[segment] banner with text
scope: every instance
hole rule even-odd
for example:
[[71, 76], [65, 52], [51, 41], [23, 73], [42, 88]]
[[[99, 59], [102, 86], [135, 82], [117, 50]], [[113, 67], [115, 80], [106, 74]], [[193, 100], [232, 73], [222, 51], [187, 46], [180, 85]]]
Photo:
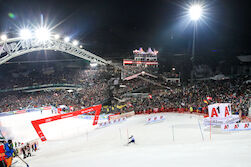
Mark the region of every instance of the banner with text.
[[249, 122], [245, 123], [241, 123], [227, 124], [221, 125], [221, 129], [224, 131], [236, 131], [247, 130], [251, 130], [251, 123]]

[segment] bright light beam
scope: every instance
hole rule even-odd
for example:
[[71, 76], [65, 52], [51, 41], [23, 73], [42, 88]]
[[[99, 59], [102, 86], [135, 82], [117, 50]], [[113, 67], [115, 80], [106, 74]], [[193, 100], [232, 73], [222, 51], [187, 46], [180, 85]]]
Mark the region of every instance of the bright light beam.
[[46, 28], [42, 27], [43, 28], [40, 28], [35, 31], [35, 35], [38, 40], [43, 41], [49, 40], [51, 35], [50, 31]]
[[26, 40], [31, 38], [32, 36], [31, 31], [28, 29], [21, 29], [19, 34], [21, 38]]
[[65, 37], [64, 40], [65, 42], [69, 42], [70, 40], [70, 38], [69, 37]]
[[190, 6], [189, 13], [191, 20], [196, 21], [200, 19], [202, 15], [203, 11], [203, 9], [201, 5], [197, 4]]
[[74, 46], [76, 46], [80, 43], [76, 40], [74, 40], [73, 43]]
[[91, 62], [90, 65], [92, 67], [96, 67], [98, 64], [95, 62]]
[[58, 40], [60, 37], [60, 36], [61, 35], [57, 34], [53, 36], [55, 37], [54, 38]]
[[8, 35], [4, 34], [2, 35], [1, 35], [0, 39], [3, 41], [7, 40], [7, 36]]

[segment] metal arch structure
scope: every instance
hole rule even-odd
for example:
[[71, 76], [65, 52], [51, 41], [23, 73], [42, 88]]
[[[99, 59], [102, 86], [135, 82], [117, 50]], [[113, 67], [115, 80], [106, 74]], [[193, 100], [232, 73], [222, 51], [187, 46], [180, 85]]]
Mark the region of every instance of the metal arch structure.
[[37, 51], [46, 50], [59, 51], [67, 53], [83, 59], [87, 60], [91, 62], [94, 62], [101, 65], [109, 64], [109, 62], [104, 59], [77, 46], [75, 46], [71, 43], [58, 39], [52, 39], [44, 41], [40, 41], [35, 38], [33, 38], [25, 40], [21, 38], [11, 38], [4, 41], [0, 41], [0, 65], [1, 65], [14, 58], [25, 54]]
[[[133, 74], [133, 73], [127, 70], [126, 70], [119, 66], [114, 64], [110, 61], [106, 61], [106, 60], [90, 52], [76, 46], [71, 43], [58, 39], [53, 39], [42, 41], [40, 41], [33, 37], [29, 39], [25, 40], [21, 38], [12, 38], [2, 41], [0, 41], [0, 65], [1, 65], [14, 58], [25, 54], [37, 51], [46, 50], [59, 51], [70, 54], [83, 59], [87, 60], [91, 62], [94, 62], [100, 65], [110, 65], [123, 71]], [[157, 85], [164, 88], [170, 89], [170, 88], [145, 78], [138, 76], [138, 78], [150, 83]]]

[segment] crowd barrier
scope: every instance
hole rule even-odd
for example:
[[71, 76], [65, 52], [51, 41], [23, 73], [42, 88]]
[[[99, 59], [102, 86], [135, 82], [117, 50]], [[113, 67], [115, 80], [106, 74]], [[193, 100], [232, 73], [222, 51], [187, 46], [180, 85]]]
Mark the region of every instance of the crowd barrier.
[[152, 114], [156, 113], [169, 112], [187, 113], [199, 114], [204, 115], [206, 116], [207, 114], [202, 111], [196, 110], [192, 111], [192, 112], [188, 110], [190, 109], [186, 108], [155, 108], [154, 110], [152, 109], [147, 110], [143, 111], [135, 111], [135, 113], [136, 115], [141, 114]]
[[132, 111], [130, 112], [119, 114], [110, 115], [108, 119], [111, 120], [117, 119], [125, 117], [127, 117], [127, 118], [132, 116], [136, 114], [134, 113], [136, 112]]
[[[159, 108], [157, 109], [151, 109], [144, 111], [135, 111], [135, 115], [144, 114], [148, 114], [163, 113], [170, 112], [183, 113], [187, 113], [199, 115], [204, 116], [204, 118], [209, 117], [208, 112], [204, 110], [204, 111], [195, 110], [191, 111], [187, 108]], [[251, 117], [249, 116], [242, 116], [241, 118], [242, 122], [251, 122]]]

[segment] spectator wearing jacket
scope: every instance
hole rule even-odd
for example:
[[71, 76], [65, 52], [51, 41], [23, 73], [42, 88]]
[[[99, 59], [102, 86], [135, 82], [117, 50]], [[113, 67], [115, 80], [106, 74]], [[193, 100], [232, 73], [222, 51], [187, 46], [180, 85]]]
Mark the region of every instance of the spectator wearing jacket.
[[5, 155], [5, 151], [4, 146], [1, 142], [0, 145], [0, 167], [6, 167]]
[[6, 166], [9, 167], [10, 167], [12, 163], [13, 155], [14, 151], [12, 145], [12, 140], [8, 140], [8, 142], [5, 141], [4, 144], [5, 154], [6, 162]]

